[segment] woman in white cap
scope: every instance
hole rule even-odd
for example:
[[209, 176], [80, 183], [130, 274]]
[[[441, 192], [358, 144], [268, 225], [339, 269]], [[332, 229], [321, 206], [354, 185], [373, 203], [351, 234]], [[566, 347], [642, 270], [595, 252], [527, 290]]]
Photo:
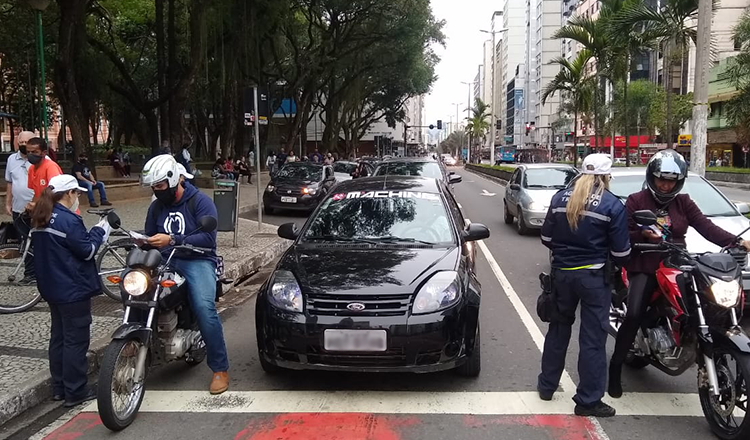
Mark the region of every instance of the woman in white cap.
[[618, 198], [608, 191], [612, 161], [606, 154], [593, 154], [586, 157], [582, 166], [583, 175], [576, 179], [570, 187], [562, 190], [553, 197], [541, 233], [542, 243], [551, 249], [552, 285], [556, 296], [551, 320], [546, 337], [537, 387], [541, 400], [551, 400], [558, 386], [565, 364], [565, 358], [578, 303], [581, 302], [580, 349], [578, 364], [580, 381], [574, 398], [576, 414], [582, 416], [611, 417], [615, 415], [615, 410], [602, 402], [607, 380], [606, 338], [611, 295], [604, 267], [611, 256], [618, 264], [625, 264], [630, 254], [630, 242], [625, 208]]
[[71, 407], [96, 397], [96, 391], [87, 385], [87, 375], [88, 363], [86, 357], [90, 342], [91, 308], [91, 297], [102, 293], [94, 257], [101, 244], [106, 241], [111, 229], [104, 219], [89, 231], [85, 228], [82, 218], [75, 213], [79, 203], [79, 195], [87, 190], [78, 185], [76, 178], [70, 175], [61, 174], [51, 178], [35, 205], [31, 214], [32, 236], [35, 252], [34, 260], [36, 273], [45, 275], [37, 277], [37, 286], [43, 298], [49, 305], [51, 313], [51, 331], [49, 349], [49, 359], [52, 382], [53, 399], [58, 401], [65, 400], [64, 407]]

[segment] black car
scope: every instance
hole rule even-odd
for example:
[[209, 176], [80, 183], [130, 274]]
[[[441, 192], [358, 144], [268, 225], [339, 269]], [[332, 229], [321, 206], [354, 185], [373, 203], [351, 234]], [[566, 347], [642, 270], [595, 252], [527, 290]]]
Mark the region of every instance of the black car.
[[390, 176], [357, 179], [338, 184], [299, 231], [293, 222], [280, 226], [278, 232], [281, 237], [294, 240], [259, 293], [256, 305], [257, 344], [262, 368], [269, 373], [281, 368], [371, 372], [429, 372], [457, 368], [457, 372], [467, 376], [476, 376], [480, 373], [479, 314], [481, 287], [475, 274], [475, 246], [471, 242], [487, 238], [491, 232], [482, 224], [466, 224], [458, 205], [445, 184], [438, 180], [418, 177]]
[[426, 157], [418, 158], [394, 158], [386, 160], [380, 163], [376, 169], [374, 175], [377, 176], [394, 175], [427, 177], [441, 180], [450, 185], [461, 182], [462, 178], [458, 175], [451, 171], [447, 171], [444, 165], [436, 160]]
[[305, 162], [292, 162], [284, 165], [271, 179], [263, 194], [263, 202], [264, 212], [270, 216], [276, 209], [301, 210], [310, 212], [314, 210], [319, 203], [336, 183], [333, 170], [330, 166]]

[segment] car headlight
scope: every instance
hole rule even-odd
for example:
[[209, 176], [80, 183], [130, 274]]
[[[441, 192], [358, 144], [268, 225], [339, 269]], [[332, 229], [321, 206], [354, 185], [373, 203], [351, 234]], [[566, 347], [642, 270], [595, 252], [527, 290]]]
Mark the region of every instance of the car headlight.
[[282, 270], [275, 273], [270, 291], [269, 300], [274, 306], [283, 310], [302, 313], [303, 309], [303, 299], [300, 287], [295, 277], [291, 272]]
[[453, 271], [443, 271], [435, 274], [423, 285], [416, 296], [412, 310], [412, 314], [421, 314], [430, 313], [447, 308], [458, 302], [460, 295], [459, 278], [457, 272]]
[[315, 195], [317, 191], [317, 188], [311, 187], [306, 187], [302, 188], [302, 194], [309, 195]]
[[541, 203], [532, 201], [528, 206], [528, 209], [531, 211], [543, 211], [546, 209], [544, 205]]
[[134, 297], [143, 295], [147, 292], [149, 285], [150, 278], [146, 273], [136, 270], [127, 273], [122, 280], [122, 287], [125, 292]]
[[713, 283], [710, 289], [714, 298], [714, 302], [718, 305], [727, 308], [731, 308], [736, 306], [740, 300], [742, 290], [738, 281], [734, 280], [730, 282], [720, 280], [712, 278]]
[[275, 190], [275, 186], [270, 184], [269, 184], [266, 189], [267, 192], [273, 192]]

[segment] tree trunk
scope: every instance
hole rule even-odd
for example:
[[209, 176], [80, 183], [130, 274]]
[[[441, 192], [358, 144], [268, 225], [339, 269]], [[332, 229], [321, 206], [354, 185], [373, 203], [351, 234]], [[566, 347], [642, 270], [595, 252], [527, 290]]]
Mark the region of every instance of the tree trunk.
[[574, 113], [574, 121], [573, 138], [574, 147], [573, 160], [573, 164], [574, 168], [577, 168], [578, 149], [577, 148], [577, 134], [578, 122], [579, 114], [577, 108]]
[[630, 59], [628, 55], [628, 60], [626, 64], [628, 68], [624, 83], [624, 91], [623, 95], [624, 103], [624, 110], [623, 119], [624, 125], [625, 145], [626, 163], [626, 167], [630, 167], [631, 165], [630, 157], [629, 152], [630, 152], [629, 133], [629, 109], [628, 95], [630, 72]]
[[148, 128], [148, 134], [151, 145], [152, 156], [160, 154], [159, 135], [159, 122], [156, 115], [154, 111], [149, 111], [144, 114]]
[[[173, 151], [179, 151], [182, 143], [182, 106], [186, 92], [186, 86], [177, 90], [170, 98], [168, 102], [169, 132], [163, 133], [163, 138], [168, 138]], [[178, 75], [177, 70], [178, 66], [177, 53], [178, 36], [176, 30], [175, 22], [176, 10], [175, 0], [168, 0], [167, 25], [167, 45], [168, 53], [167, 76], [167, 83], [170, 88], [175, 86], [178, 81]], [[193, 38], [198, 37], [195, 34]]]
[[[163, 96], [166, 92], [167, 60], [165, 53], [165, 37], [164, 0], [155, 0], [156, 38], [157, 68], [157, 93], [159, 97]], [[167, 138], [169, 133], [169, 122], [168, 103], [164, 102], [158, 107], [159, 117], [159, 121], [162, 137]]]
[[81, 99], [77, 86], [77, 80], [78, 55], [82, 46], [85, 42], [85, 15], [90, 0], [58, 0], [60, 13], [59, 26], [58, 51], [55, 61], [55, 86], [70, 129], [74, 146], [74, 154], [77, 155], [81, 152], [90, 150], [90, 143], [88, 125]]

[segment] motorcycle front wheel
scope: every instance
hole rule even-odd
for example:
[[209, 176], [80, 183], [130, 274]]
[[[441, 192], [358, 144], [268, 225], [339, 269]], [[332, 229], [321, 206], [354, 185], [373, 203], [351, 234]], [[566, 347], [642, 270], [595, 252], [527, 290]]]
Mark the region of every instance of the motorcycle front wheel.
[[105, 351], [99, 376], [97, 399], [98, 411], [104, 426], [113, 431], [121, 431], [130, 425], [136, 417], [145, 393], [145, 378], [137, 384], [134, 378], [138, 353], [141, 346], [140, 342], [134, 339], [112, 341]]
[[713, 357], [716, 368], [720, 394], [716, 397], [709, 389], [706, 378], [702, 378], [703, 374], [699, 370], [699, 394], [702, 410], [714, 434], [722, 440], [734, 440], [750, 438], [750, 419], [747, 415], [748, 403], [748, 379], [750, 379], [750, 355], [744, 354], [733, 348], [719, 347], [714, 349]]

